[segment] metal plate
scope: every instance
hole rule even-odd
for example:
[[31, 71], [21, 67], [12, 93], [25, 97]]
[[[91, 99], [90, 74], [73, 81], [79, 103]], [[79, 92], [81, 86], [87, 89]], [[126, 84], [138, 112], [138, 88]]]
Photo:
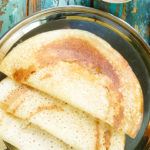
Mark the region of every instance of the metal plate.
[[6, 34], [3, 37], [0, 41], [0, 60], [2, 60], [5, 55], [15, 46], [19, 43], [37, 34], [51, 30], [71, 28], [74, 29], [79, 29], [86, 30], [93, 33], [102, 38], [112, 45], [112, 47], [116, 49], [128, 62], [132, 68], [138, 79], [141, 85], [143, 91], [144, 99], [144, 114], [143, 123], [138, 134], [135, 139], [132, 139], [127, 136], [126, 139], [126, 145], [125, 150], [131, 150], [138, 149], [138, 145], [143, 136], [149, 121], [150, 115], [150, 49], [146, 42], [145, 42], [135, 30], [126, 23], [118, 18], [104, 12], [96, 10], [91, 8], [70, 6], [68, 7], [61, 7], [49, 9], [39, 12], [28, 18], [19, 23]]

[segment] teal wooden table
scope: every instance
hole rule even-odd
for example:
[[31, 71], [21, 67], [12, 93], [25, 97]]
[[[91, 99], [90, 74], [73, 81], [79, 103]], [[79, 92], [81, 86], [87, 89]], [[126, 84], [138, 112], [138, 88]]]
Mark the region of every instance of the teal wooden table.
[[127, 22], [141, 34], [146, 41], [150, 44], [150, 0], [133, 0], [130, 2], [122, 4], [112, 4], [104, 2], [101, 1], [103, 0], [0, 0], [0, 38], [5, 33], [15, 24], [20, 21], [27, 16], [28, 16], [35, 12], [48, 8], [60, 6], [71, 5], [81, 5], [89, 7], [93, 7], [110, 13], [126, 21]]

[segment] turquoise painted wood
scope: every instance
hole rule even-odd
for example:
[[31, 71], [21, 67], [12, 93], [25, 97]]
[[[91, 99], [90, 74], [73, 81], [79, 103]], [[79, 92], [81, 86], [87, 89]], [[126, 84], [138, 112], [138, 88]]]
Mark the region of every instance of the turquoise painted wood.
[[26, 13], [25, 11], [26, 11], [24, 6], [26, 5], [25, 2], [26, 1], [14, 0], [0, 0], [0, 36], [1, 36], [7, 31], [15, 24], [22, 20], [24, 17]]
[[102, 11], [108, 12], [124, 20], [127, 22], [141, 34], [144, 38], [150, 45], [150, 0], [130, 0], [132, 1], [127, 3], [121, 4], [112, 4], [104, 2], [101, 0], [0, 0], [0, 38], [5, 33], [14, 25], [23, 19], [27, 16], [28, 16], [35, 12], [48, 8], [60, 6], [71, 5], [80, 5], [89, 7], [93, 7], [97, 9], [104, 10]]
[[107, 12], [109, 12], [118, 17], [126, 21], [127, 22], [141, 34], [147, 41], [150, 45], [150, 0], [132, 0], [131, 2], [122, 4], [111, 4], [105, 3], [100, 0], [95, 0], [93, 6], [96, 8], [103, 10]]

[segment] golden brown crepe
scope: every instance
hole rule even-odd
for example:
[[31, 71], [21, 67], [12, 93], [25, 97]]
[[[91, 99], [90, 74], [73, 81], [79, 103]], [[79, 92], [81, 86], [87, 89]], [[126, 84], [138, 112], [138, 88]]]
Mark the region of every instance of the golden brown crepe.
[[5, 57], [0, 66], [0, 70], [7, 75], [18, 82], [26, 84], [45, 92], [52, 96], [60, 99], [82, 110], [87, 112], [95, 117], [100, 119], [106, 122], [115, 128], [121, 130], [134, 138], [138, 132], [142, 121], [143, 111], [143, 100], [141, 87], [135, 75], [126, 60], [105, 41], [93, 34], [86, 31], [71, 29], [64, 29], [62, 30], [56, 30], [40, 34], [25, 41], [17, 46]]
[[78, 150], [124, 150], [125, 142], [125, 137], [124, 133], [122, 133], [114, 129], [107, 124], [102, 122], [103, 121], [98, 121], [94, 118], [79, 110], [74, 108], [67, 104], [59, 100], [57, 100], [47, 95], [35, 90], [23, 85], [19, 84], [8, 78], [7, 78], [0, 82], [0, 91], [4, 91], [3, 94], [0, 94], [0, 107], [5, 111], [10, 113], [15, 116], [34, 124], [47, 131], [47, 132], [60, 139], [69, 145], [73, 147]]

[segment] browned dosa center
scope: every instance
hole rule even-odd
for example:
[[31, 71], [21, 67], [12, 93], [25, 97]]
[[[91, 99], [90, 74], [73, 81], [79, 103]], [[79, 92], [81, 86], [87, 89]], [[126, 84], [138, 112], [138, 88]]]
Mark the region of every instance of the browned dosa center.
[[[71, 62], [76, 63], [85, 68], [86, 67], [90, 70], [95, 70], [93, 71], [97, 73], [106, 75], [112, 82], [110, 89], [111, 90], [115, 91], [119, 96], [111, 95], [114, 96], [119, 103], [121, 103], [122, 96], [118, 89], [120, 88], [120, 79], [115, 70], [115, 69], [108, 59], [92, 44], [87, 40], [79, 38], [76, 38], [71, 36], [71, 37], [66, 38], [58, 40], [58, 39], [53, 41], [48, 44], [41, 46], [41, 48], [36, 52], [35, 57], [39, 66], [39, 68], [35, 68], [33, 64], [27, 68], [25, 69], [21, 68], [17, 70], [15, 70], [13, 76], [15, 80], [19, 82], [24, 81], [26, 81], [30, 76], [32, 74], [39, 69], [45, 67], [49, 65], [53, 65], [52, 66], [56, 64], [60, 61], [68, 62], [73, 63]], [[114, 116], [114, 125], [117, 129], [118, 128], [124, 116], [124, 111], [123, 107], [116, 106], [112, 105], [114, 107], [119, 107], [119, 113]], [[52, 76], [50, 75], [46, 76], [43, 77], [45, 78], [49, 78]], [[103, 44], [100, 48], [98, 49], [103, 49]], [[111, 99], [110, 101], [110, 108], [111, 106]]]
[[[44, 67], [48, 65], [52, 65], [58, 62], [58, 61], [62, 61], [75, 62], [81, 65], [82, 66], [90, 68], [96, 70], [99, 74], [99, 72], [106, 75], [107, 76], [113, 81], [113, 88], [118, 89], [119, 87], [119, 80], [118, 76], [109, 61], [100, 53], [98, 49], [93, 46], [89, 41], [77, 38], [71, 37], [68, 38], [59, 40], [56, 40], [46, 45], [41, 47], [41, 49], [37, 52], [36, 57], [36, 58], [40, 64], [41, 67]], [[104, 48], [102, 47], [101, 47], [99, 48]]]
[[25, 69], [23, 68], [21, 68], [17, 70], [13, 73], [13, 78], [16, 79], [14, 80], [18, 82], [25, 81], [29, 78], [31, 74], [35, 73], [35, 69], [36, 70], [34, 65], [30, 65], [29, 67]]
[[104, 144], [106, 148], [106, 150], [109, 150], [111, 143], [110, 141], [111, 137], [111, 133], [108, 129], [105, 133], [104, 131], [104, 137], [105, 143]]
[[[36, 58], [42, 68], [43, 67], [50, 65], [54, 65], [59, 61], [64, 61], [76, 63], [84, 67], [86, 67], [92, 69], [98, 73], [98, 74], [101, 73], [105, 75], [109, 78], [111, 79], [112, 83], [110, 88], [118, 93], [119, 96], [116, 96], [116, 100], [117, 98], [119, 103], [121, 102], [122, 96], [118, 89], [120, 86], [119, 77], [116, 72], [112, 65], [106, 57], [93, 45], [88, 41], [80, 38], [70, 37], [62, 39], [53, 41], [46, 45], [42, 46], [38, 52], [36, 54]], [[114, 125], [117, 129], [118, 128], [124, 116], [124, 111], [123, 107], [119, 107], [119, 114], [114, 115]], [[102, 47], [99, 47], [99, 49], [103, 49], [103, 45]]]

